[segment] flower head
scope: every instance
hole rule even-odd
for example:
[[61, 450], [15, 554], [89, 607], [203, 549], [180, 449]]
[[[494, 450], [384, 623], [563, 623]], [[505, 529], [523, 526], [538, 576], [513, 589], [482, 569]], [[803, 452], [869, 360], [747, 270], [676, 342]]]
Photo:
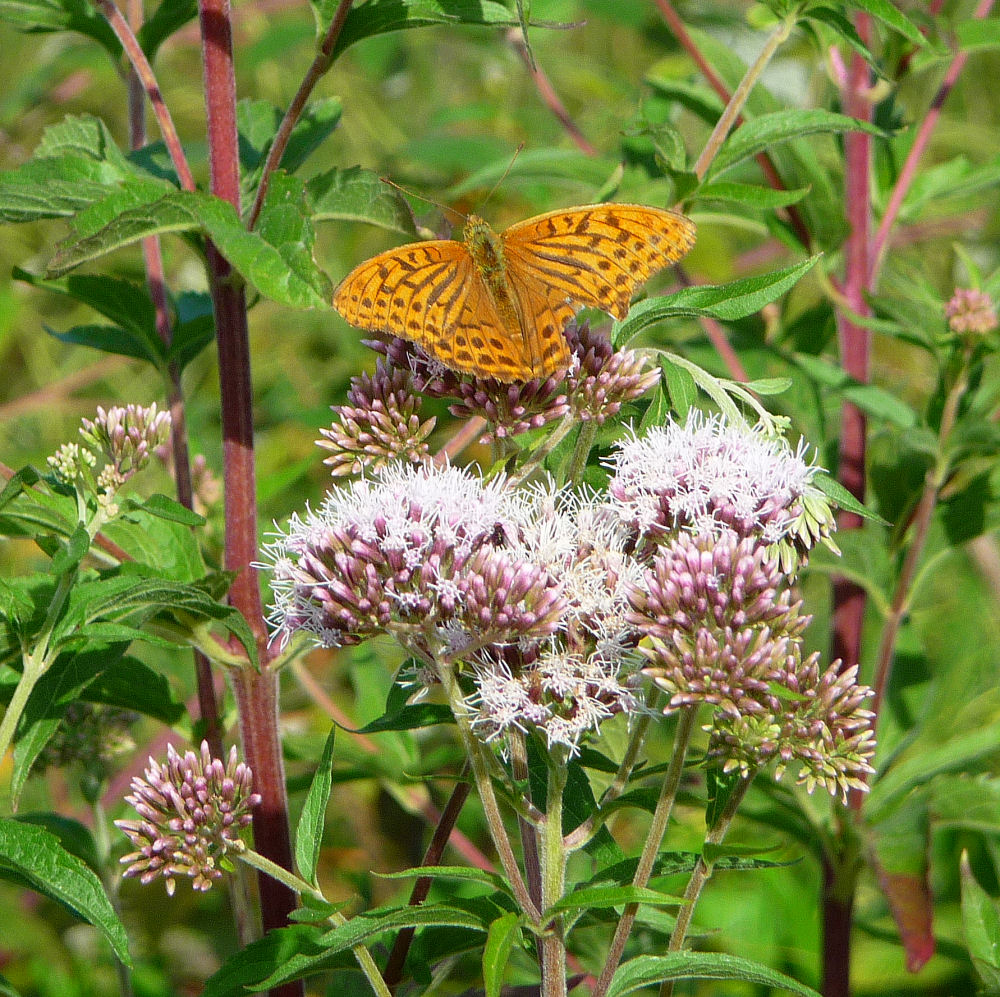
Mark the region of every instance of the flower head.
[[609, 486], [623, 519], [641, 533], [656, 539], [686, 528], [697, 533], [717, 533], [730, 529], [741, 537], [759, 537], [771, 545], [787, 539], [801, 518], [803, 496], [811, 491], [811, 481], [817, 469], [804, 461], [801, 448], [794, 454], [782, 439], [693, 412], [684, 426], [674, 423], [652, 428], [645, 437], [634, 436], [619, 444], [609, 464], [613, 471]]
[[246, 848], [239, 834], [252, 820], [251, 812], [261, 801], [260, 795], [252, 792], [252, 773], [244, 763], [238, 762], [235, 746], [231, 749], [228, 762], [212, 758], [207, 742], [203, 741], [198, 755], [188, 750], [182, 757], [168, 744], [166, 765], [161, 765], [150, 757], [144, 778], [136, 776], [132, 781], [132, 794], [125, 798], [141, 819], [115, 821], [137, 850], [123, 857], [126, 877], [138, 877], [144, 885], [159, 877], [164, 879], [168, 894], [173, 895], [177, 876], [188, 876], [195, 890], [206, 891], [222, 876], [221, 862], [228, 853], [240, 853]]
[[271, 560], [276, 603], [271, 620], [283, 640], [298, 628], [310, 632], [326, 645], [355, 643], [379, 631], [390, 632], [409, 648], [431, 654], [467, 647], [545, 636], [554, 630], [561, 608], [557, 581], [540, 566], [527, 563], [506, 549], [506, 541], [524, 515], [521, 496], [506, 487], [502, 477], [488, 483], [458, 468], [393, 464], [377, 472], [374, 480], [363, 480], [329, 494], [320, 511], [291, 519], [288, 530], [265, 548]]
[[168, 440], [170, 428], [170, 412], [159, 412], [154, 402], [148, 407], [132, 405], [105, 410], [99, 406], [95, 420], [83, 419], [80, 431], [83, 444], [65, 444], [47, 460], [57, 477], [62, 481], [75, 487], [91, 489], [112, 514], [117, 510], [112, 497], [131, 477], [148, 464], [152, 454]]
[[332, 452], [324, 460], [334, 476], [356, 474], [366, 469], [373, 470], [395, 460], [406, 460], [418, 464], [429, 457], [428, 439], [435, 425], [434, 417], [421, 422], [419, 414], [421, 398], [412, 391], [412, 375], [397, 367], [391, 367], [380, 360], [373, 375], [363, 374], [353, 379], [348, 394], [348, 404], [332, 408], [338, 420], [329, 428], [319, 430], [324, 439], [317, 441], [319, 446]]
[[981, 290], [960, 288], [955, 290], [953, 296], [945, 307], [945, 314], [949, 321], [949, 327], [953, 332], [961, 334], [971, 334], [976, 337], [982, 337], [997, 329], [998, 321], [994, 305], [989, 295]]
[[800, 764], [798, 778], [811, 789], [820, 784], [833, 793], [864, 787], [874, 749], [872, 714], [860, 706], [872, 691], [857, 682], [857, 668], [842, 671], [835, 665], [820, 675], [817, 655], [802, 659], [801, 640], [808, 621], [784, 589], [780, 566], [762, 542], [725, 532], [694, 536], [683, 533], [662, 547], [640, 585], [630, 588], [631, 621], [647, 638], [639, 648], [648, 665], [645, 672], [669, 697], [665, 712], [706, 703], [713, 707], [709, 756], [727, 771], [738, 769], [746, 776], [776, 759], [778, 778], [794, 760]]
[[639, 354], [630, 350], [614, 351], [609, 340], [585, 323], [578, 325], [571, 323], [566, 330], [566, 335], [574, 361], [567, 374], [567, 383], [570, 411], [581, 421], [593, 420], [601, 426], [608, 417], [615, 415], [625, 403], [639, 398], [658, 382], [659, 369], [648, 369], [645, 359]]

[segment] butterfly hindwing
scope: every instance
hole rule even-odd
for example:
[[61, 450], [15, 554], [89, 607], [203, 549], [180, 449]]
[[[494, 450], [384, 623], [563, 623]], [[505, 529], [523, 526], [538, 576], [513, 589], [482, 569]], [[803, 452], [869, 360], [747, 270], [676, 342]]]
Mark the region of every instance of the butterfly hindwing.
[[620, 319], [626, 317], [634, 291], [654, 273], [681, 258], [694, 242], [694, 224], [675, 212], [638, 205], [609, 203], [577, 207], [543, 214], [514, 225], [502, 233], [505, 260], [510, 271], [530, 276], [544, 283], [576, 305], [596, 307]]

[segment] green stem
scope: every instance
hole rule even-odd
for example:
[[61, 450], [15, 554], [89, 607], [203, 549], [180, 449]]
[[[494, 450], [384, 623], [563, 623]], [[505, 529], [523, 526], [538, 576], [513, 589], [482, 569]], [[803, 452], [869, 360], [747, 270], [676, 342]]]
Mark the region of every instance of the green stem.
[[753, 88], [765, 69], [780, 47], [789, 36], [797, 18], [797, 9], [787, 16], [775, 29], [755, 62], [747, 71], [726, 107], [693, 168], [696, 176], [700, 179], [704, 177], [712, 161], [722, 146], [730, 130], [739, 118]]
[[581, 424], [580, 431], [574, 448], [574, 452], [567, 473], [567, 479], [570, 484], [577, 485], [581, 483], [583, 473], [596, 436], [597, 424], [595, 420], [587, 420]]
[[35, 685], [44, 673], [47, 667], [45, 662], [37, 659], [32, 654], [24, 658], [24, 669], [22, 675], [15, 688], [0, 725], [0, 758], [5, 757], [10, 746], [19, 720]]
[[[567, 849], [571, 852], [583, 847], [594, 835], [605, 819], [604, 808], [621, 795], [627, 784], [645, 739], [651, 720], [651, 714], [643, 712], [633, 726], [631, 734], [621, 762], [612, 782], [602, 795], [597, 811], [589, 817], [564, 839]], [[660, 693], [655, 687], [651, 686], [647, 696], [647, 708], [652, 709]]]
[[[666, 831], [682, 777], [684, 764], [694, 728], [698, 708], [694, 705], [681, 709], [671, 760], [664, 778], [655, 812], [631, 885], [639, 889], [647, 887]], [[592, 997], [603, 997], [609, 987], [622, 956], [638, 910], [638, 904], [627, 904], [622, 917], [618, 923], [604, 968], [592, 993]]]
[[447, 696], [464, 747], [472, 767], [472, 771], [492, 839], [516, 900], [527, 917], [535, 924], [540, 923], [540, 911], [532, 899], [519, 867], [505, 827], [493, 787], [491, 774], [484, 747], [472, 730], [466, 706], [453, 670], [449, 665], [438, 663], [436, 670]]
[[[563, 837], [563, 798], [568, 771], [564, 754], [560, 757], [551, 757], [549, 765], [545, 820], [541, 828], [542, 851], [541, 858], [543, 912], [547, 911], [562, 898], [565, 888], [566, 859], [567, 853]], [[546, 925], [541, 940], [542, 962], [542, 997], [566, 997], [566, 956], [563, 915], [556, 915]]]
[[[683, 945], [697, 902], [704, 887], [711, 877], [715, 862], [714, 849], [704, 847], [691, 875], [668, 947], [668, 953], [678, 952]], [[744, 776], [733, 790], [717, 820], [704, 839], [704, 846], [716, 846], [721, 844], [754, 776]], [[673, 980], [662, 983], [659, 997], [673, 997]]]
[[534, 450], [531, 457], [518, 469], [517, 473], [510, 477], [509, 482], [510, 487], [516, 487], [524, 483], [536, 469], [540, 467], [548, 456], [565, 437], [576, 424], [575, 419], [570, 415], [566, 415], [556, 426], [546, 439]]
[[[236, 856], [243, 862], [277, 880], [294, 892], [311, 896], [324, 904], [328, 902], [321, 892], [302, 879], [252, 849], [247, 849]], [[372, 956], [366, 946], [361, 944], [351, 947], [359, 965], [375, 993], [380, 997], [392, 997], [390, 990], [386, 985]], [[327, 917], [332, 923], [338, 926], [347, 923], [347, 919], [337, 911]]]

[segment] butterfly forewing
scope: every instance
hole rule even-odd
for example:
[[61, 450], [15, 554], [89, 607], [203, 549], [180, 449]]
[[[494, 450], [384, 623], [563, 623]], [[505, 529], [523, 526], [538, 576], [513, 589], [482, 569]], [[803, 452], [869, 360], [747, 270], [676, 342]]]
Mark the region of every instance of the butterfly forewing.
[[349, 323], [363, 329], [405, 337], [426, 346], [433, 353], [437, 343], [448, 336], [448, 331], [459, 318], [465, 305], [470, 283], [475, 276], [472, 260], [464, 246], [460, 242], [440, 240], [412, 244], [382, 253], [355, 268], [338, 287], [333, 298], [333, 305]]
[[606, 311], [620, 319], [626, 316], [634, 291], [654, 273], [680, 259], [693, 246], [695, 227], [687, 218], [674, 212], [637, 205], [611, 203], [578, 207], [543, 214], [514, 225], [501, 234], [508, 271], [531, 277], [544, 283], [578, 306], [587, 305]]

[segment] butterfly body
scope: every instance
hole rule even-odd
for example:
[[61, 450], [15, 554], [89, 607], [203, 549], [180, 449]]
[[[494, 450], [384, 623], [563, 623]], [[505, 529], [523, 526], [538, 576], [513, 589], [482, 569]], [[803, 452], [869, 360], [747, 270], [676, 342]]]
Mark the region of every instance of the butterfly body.
[[582, 306], [596, 307], [620, 319], [626, 316], [634, 292], [649, 276], [683, 256], [694, 242], [694, 226], [685, 216], [661, 209], [625, 204], [601, 204], [553, 211], [518, 223], [498, 234], [479, 216], [469, 216], [461, 241], [436, 240], [406, 245], [381, 254], [355, 268], [336, 289], [333, 304], [349, 323], [367, 330], [401, 336], [415, 342], [451, 369], [506, 382], [549, 376], [567, 368], [571, 357], [562, 329]]

